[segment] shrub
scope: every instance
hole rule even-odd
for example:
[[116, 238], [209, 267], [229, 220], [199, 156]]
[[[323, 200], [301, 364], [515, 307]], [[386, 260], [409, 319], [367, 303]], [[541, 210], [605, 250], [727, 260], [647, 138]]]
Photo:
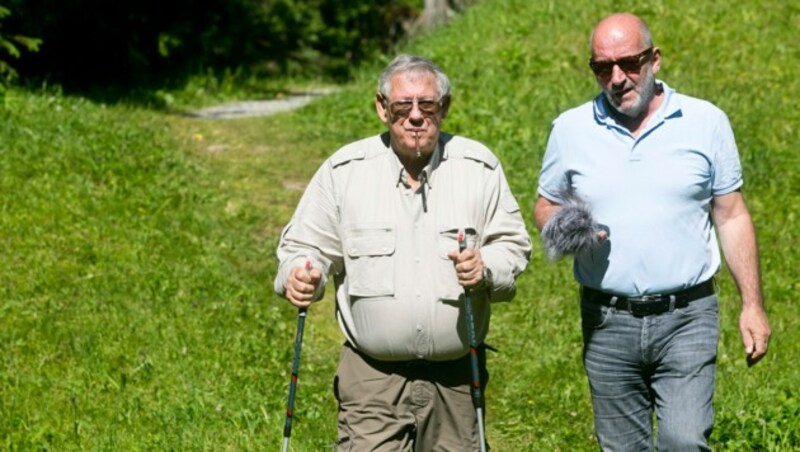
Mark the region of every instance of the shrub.
[[362, 1], [356, 0], [176, 0], [168, 2], [149, 0], [122, 0], [115, 2], [99, 0], [12, 0], [20, 12], [18, 23], [43, 38], [48, 44], [42, 52], [21, 61], [20, 71], [63, 83], [65, 87], [83, 88], [98, 84], [127, 86], [146, 83], [165, 78], [181, 82], [188, 74], [243, 66], [255, 71], [271, 73], [291, 73], [299, 68], [346, 74], [354, 64], [379, 50], [385, 50], [404, 36], [402, 22], [418, 14], [420, 0]]
[[[0, 32], [0, 47], [10, 56], [18, 59], [21, 55], [18, 45], [29, 51], [34, 52], [38, 51], [42, 39], [33, 38], [26, 36], [14, 34], [10, 35]], [[4, 82], [16, 76], [16, 70], [4, 59], [0, 56], [0, 75]], [[11, 10], [0, 5], [0, 21], [11, 14]]]

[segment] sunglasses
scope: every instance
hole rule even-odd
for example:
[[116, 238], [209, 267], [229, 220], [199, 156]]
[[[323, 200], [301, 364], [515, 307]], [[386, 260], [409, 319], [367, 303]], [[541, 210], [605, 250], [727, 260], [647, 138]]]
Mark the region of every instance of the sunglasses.
[[[413, 109], [414, 103], [416, 102], [418, 108], [423, 115], [428, 117], [433, 116], [440, 112], [443, 105], [442, 101], [437, 101], [426, 99], [422, 99], [420, 100], [404, 100], [392, 102], [388, 106], [389, 111], [393, 117], [408, 117]], [[386, 103], [386, 99], [383, 99], [384, 106]]]
[[611, 76], [614, 66], [618, 66], [624, 72], [628, 74], [638, 73], [643, 65], [649, 60], [653, 53], [655, 47], [651, 47], [638, 54], [621, 58], [619, 60], [605, 61], [597, 61], [590, 59], [588, 63], [595, 75], [602, 78], [607, 78]]

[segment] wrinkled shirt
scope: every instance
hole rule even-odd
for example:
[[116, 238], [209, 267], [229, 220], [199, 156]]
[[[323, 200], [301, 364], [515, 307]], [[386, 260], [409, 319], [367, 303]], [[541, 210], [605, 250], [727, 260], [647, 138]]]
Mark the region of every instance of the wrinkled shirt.
[[464, 309], [464, 288], [458, 284], [454, 263], [446, 255], [459, 249], [458, 230], [465, 230], [468, 247], [479, 248], [485, 265], [492, 273], [492, 286], [472, 291], [477, 340], [481, 343], [488, 332], [491, 302], [512, 300], [516, 291], [515, 279], [526, 267], [530, 256], [531, 244], [519, 207], [510, 190], [500, 163], [488, 148], [475, 141], [442, 133], [428, 164], [419, 175], [420, 185], [415, 191], [409, 187], [402, 164], [390, 147], [388, 133], [344, 146], [325, 162], [313, 177], [291, 221], [284, 229], [277, 252], [280, 263], [274, 290], [282, 296], [291, 267], [303, 266], [307, 258], [323, 272], [322, 286], [332, 276], [335, 282], [336, 316], [341, 330], [351, 345], [374, 358], [388, 361], [417, 359], [446, 360], [464, 356], [469, 349]]
[[742, 173], [737, 148], [728, 118], [721, 110], [709, 102], [677, 93], [663, 82], [658, 80], [664, 91], [664, 100], [637, 139], [610, 115], [610, 107], [601, 93], [593, 101], [563, 113], [553, 123], [539, 179], [539, 194], [559, 203], [561, 193], [569, 188], [590, 205], [595, 221], [608, 230], [608, 238], [599, 248], [575, 256], [575, 278], [583, 285], [608, 292], [632, 296], [675, 292], [701, 283], [711, 278], [720, 268], [721, 258], [710, 214], [712, 198], [733, 192], [743, 186]]

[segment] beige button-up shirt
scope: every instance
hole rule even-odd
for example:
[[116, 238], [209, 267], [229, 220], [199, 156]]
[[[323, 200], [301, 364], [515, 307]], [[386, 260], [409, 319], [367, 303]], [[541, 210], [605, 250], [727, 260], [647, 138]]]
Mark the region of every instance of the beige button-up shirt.
[[277, 252], [280, 263], [275, 282], [275, 292], [283, 295], [290, 268], [303, 265], [307, 259], [323, 271], [323, 285], [332, 275], [336, 286], [337, 319], [344, 335], [355, 348], [377, 359], [390, 361], [415, 359], [446, 360], [461, 357], [469, 351], [463, 304], [464, 288], [458, 284], [453, 263], [446, 254], [458, 248], [457, 236], [459, 229], [465, 230], [469, 247], [479, 248], [485, 265], [493, 275], [490, 287], [472, 290], [477, 339], [481, 343], [489, 330], [490, 302], [511, 300], [516, 292], [515, 279], [526, 268], [530, 255], [531, 243], [517, 203], [509, 189], [501, 164], [488, 148], [475, 141], [442, 133], [436, 150], [420, 176], [421, 186], [415, 191], [406, 183], [406, 175], [385, 133], [347, 145], [335, 153], [320, 167], [307, 188], [290, 223], [284, 229]]

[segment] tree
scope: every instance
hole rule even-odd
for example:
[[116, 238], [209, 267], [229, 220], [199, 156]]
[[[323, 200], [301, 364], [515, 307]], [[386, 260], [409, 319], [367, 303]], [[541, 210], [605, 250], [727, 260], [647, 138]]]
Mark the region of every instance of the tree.
[[424, 6], [423, 11], [416, 25], [418, 28], [425, 29], [433, 28], [441, 25], [447, 22], [454, 14], [462, 11], [467, 7], [475, 3], [478, 0], [424, 0]]
[[[23, 47], [26, 51], [34, 52], [38, 51], [43, 40], [16, 34], [12, 35], [8, 35], [0, 31], [0, 47], [10, 56], [14, 58], [18, 58], [22, 55], [18, 46]], [[4, 59], [0, 56], [0, 75], [4, 81], [13, 78], [17, 76], [17, 71]], [[0, 5], [0, 20], [3, 19], [11, 14], [11, 10]], [[0, 29], [2, 27], [2, 21], [0, 21]]]

